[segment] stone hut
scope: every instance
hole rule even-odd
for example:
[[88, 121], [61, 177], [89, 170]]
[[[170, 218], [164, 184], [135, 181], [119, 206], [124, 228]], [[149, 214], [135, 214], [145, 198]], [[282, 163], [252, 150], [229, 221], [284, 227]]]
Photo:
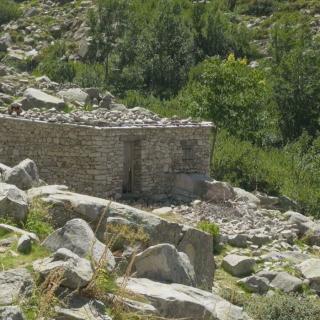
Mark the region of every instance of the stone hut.
[[102, 197], [136, 194], [147, 196], [171, 194], [174, 175], [181, 173], [194, 173], [204, 175], [208, 175], [211, 155], [213, 124], [208, 122], [199, 123], [188, 120], [175, 120], [163, 119], [155, 121], [127, 121], [114, 123], [105, 115], [100, 118], [94, 115], [80, 117], [76, 114], [55, 115], [54, 117], [30, 116], [16, 117], [2, 114], [0, 118], [0, 162], [12, 166], [26, 158], [33, 159], [38, 165], [41, 176], [48, 184], [66, 184], [76, 191]]

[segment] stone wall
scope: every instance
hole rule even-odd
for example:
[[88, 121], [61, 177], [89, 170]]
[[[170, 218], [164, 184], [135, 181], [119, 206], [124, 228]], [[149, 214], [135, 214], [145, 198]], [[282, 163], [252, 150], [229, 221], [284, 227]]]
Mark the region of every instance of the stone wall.
[[208, 174], [211, 149], [211, 140], [212, 126], [162, 127], [134, 127], [104, 128], [32, 121], [0, 116], [0, 162], [12, 166], [26, 158], [30, 158], [36, 161], [42, 178], [49, 183], [66, 184], [76, 191], [103, 197], [122, 192], [124, 164], [124, 142], [134, 143], [135, 192], [147, 195], [169, 193], [171, 190], [173, 173], [195, 173]]

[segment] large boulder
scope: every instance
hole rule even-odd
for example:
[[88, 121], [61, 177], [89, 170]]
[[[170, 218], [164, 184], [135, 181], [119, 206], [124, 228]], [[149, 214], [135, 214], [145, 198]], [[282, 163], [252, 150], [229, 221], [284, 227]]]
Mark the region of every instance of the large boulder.
[[64, 226], [68, 221], [74, 218], [81, 218], [88, 222], [94, 230], [97, 230], [97, 236], [102, 240], [106, 230], [106, 211], [110, 202], [102, 199], [81, 194], [70, 192], [66, 186], [52, 185], [29, 189], [28, 194], [28, 201], [31, 202], [36, 198], [40, 198], [49, 205], [49, 212], [53, 224], [56, 228]]
[[115, 260], [112, 254], [105, 244], [101, 242], [96, 238], [94, 233], [88, 224], [84, 220], [80, 219], [74, 219], [69, 221], [61, 228], [57, 230], [47, 237], [42, 245], [51, 251], [54, 252], [61, 248], [65, 248], [71, 251], [81, 257], [92, 257], [96, 263], [103, 262], [108, 270], [112, 270], [115, 266]]
[[79, 88], [69, 88], [71, 89], [63, 90], [58, 92], [58, 96], [59, 96], [65, 100], [67, 102], [69, 102], [84, 106], [90, 102], [90, 99], [88, 94]]
[[7, 233], [14, 233], [20, 235], [24, 235], [31, 239], [33, 241], [38, 242], [39, 240], [38, 236], [35, 234], [19, 228], [17, 227], [6, 224], [0, 224], [0, 230], [6, 231], [4, 232]]
[[281, 196], [277, 197], [273, 196], [270, 196], [264, 193], [255, 190], [254, 194], [260, 201], [260, 206], [263, 208], [273, 210], [279, 210], [283, 212], [285, 211], [292, 210], [296, 210], [299, 208], [298, 207], [297, 203], [285, 196]]
[[33, 108], [42, 108], [49, 109], [54, 108], [58, 110], [63, 110], [66, 106], [66, 104], [63, 99], [50, 95], [40, 90], [32, 88], [28, 88], [24, 93], [25, 100], [24, 98], [22, 101], [22, 106], [25, 110]]
[[268, 279], [264, 278], [265, 277], [260, 277], [256, 275], [252, 275], [252, 276], [247, 277], [239, 280], [238, 283], [242, 285], [246, 290], [253, 293], [264, 294], [268, 292], [269, 288], [270, 288]]
[[21, 253], [26, 254], [30, 253], [32, 248], [32, 240], [28, 235], [24, 234], [19, 239], [17, 245], [17, 251]]
[[[196, 288], [190, 287], [180, 284], [165, 284], [152, 281], [148, 279], [140, 278], [129, 278], [126, 282], [126, 289], [136, 295], [144, 297], [152, 306], [156, 308], [160, 316], [165, 318], [176, 319], [211, 320], [242, 320], [249, 319], [247, 315], [243, 312], [242, 308], [235, 306], [213, 293]], [[123, 279], [118, 279], [119, 283], [123, 283]]]
[[234, 254], [230, 254], [226, 256], [225, 256], [222, 262], [222, 265], [223, 269], [234, 276], [240, 277], [250, 275], [253, 271], [253, 269], [255, 265], [255, 260], [251, 258], [246, 256], [242, 256]]
[[287, 221], [294, 225], [296, 226], [296, 227], [299, 231], [300, 235], [304, 235], [313, 225], [314, 224], [312, 220], [308, 217], [298, 212], [292, 211], [288, 211], [283, 215], [289, 220]]
[[16, 186], [0, 182], [0, 217], [4, 217], [6, 216], [14, 219], [18, 221], [25, 219], [27, 214], [28, 208], [27, 197], [25, 192], [17, 188]]
[[55, 319], [60, 320], [113, 320], [107, 315], [105, 315], [105, 305], [101, 302], [97, 300], [90, 299], [82, 297], [78, 295], [73, 295], [67, 299], [67, 303], [64, 303], [63, 306], [56, 306], [55, 309], [56, 316]]
[[3, 306], [1, 307], [0, 308], [0, 319], [3, 320], [25, 320], [25, 318], [19, 306]]
[[86, 286], [91, 280], [93, 276], [93, 270], [89, 261], [83, 258], [81, 258], [76, 254], [65, 248], [59, 248], [51, 257], [40, 260], [35, 261], [33, 264], [33, 269], [40, 274], [42, 278], [46, 278], [49, 274], [55, 271], [62, 272], [63, 274], [63, 279], [61, 285], [68, 288], [73, 289], [78, 289]]
[[271, 282], [270, 285], [272, 288], [279, 289], [285, 292], [286, 293], [298, 291], [302, 288], [303, 281], [296, 277], [291, 275], [286, 272], [279, 272]]
[[320, 292], [320, 259], [317, 259], [314, 258], [306, 260], [297, 266], [297, 269], [302, 273], [303, 277], [310, 281], [310, 287], [315, 290], [315, 291]]
[[140, 278], [147, 278], [153, 280], [162, 282], [177, 283], [194, 286], [195, 282], [195, 277], [194, 270], [187, 255], [185, 253], [179, 252], [177, 250], [172, 244], [159, 244], [148, 248], [144, 251], [136, 256], [134, 263], [136, 270], [136, 276]]
[[27, 270], [23, 268], [13, 269], [6, 271], [0, 272], [0, 306], [13, 304], [23, 297], [30, 296], [32, 293], [33, 284], [33, 279], [31, 275]]
[[22, 190], [26, 190], [32, 187], [32, 180], [28, 173], [24, 169], [17, 166], [15, 166], [3, 174], [3, 181], [8, 184], [14, 185], [17, 187]]
[[39, 172], [36, 163], [32, 160], [27, 158], [19, 163], [17, 166], [25, 170], [31, 178], [33, 183], [33, 185], [37, 185], [37, 182], [38, 184], [40, 179], [39, 176]]
[[301, 236], [305, 236], [306, 240], [306, 242], [310, 245], [315, 245], [319, 246], [320, 244], [320, 224], [316, 222], [315, 222], [310, 218], [299, 213], [294, 211], [288, 211], [284, 214], [288, 219], [289, 222], [294, 225], [298, 229], [300, 237]]
[[245, 234], [235, 234], [231, 235], [228, 235], [227, 238], [228, 244], [235, 247], [241, 248], [245, 248], [248, 246], [249, 236]]
[[235, 200], [237, 201], [241, 201], [255, 204], [257, 206], [261, 205], [260, 204], [260, 199], [252, 193], [240, 188], [234, 187], [233, 189], [235, 193]]
[[180, 198], [191, 199], [202, 199], [207, 201], [216, 202], [224, 202], [231, 199], [235, 199], [235, 193], [232, 187], [228, 183], [224, 182], [216, 181], [206, 176], [197, 174], [176, 174], [173, 185], [173, 193], [176, 197]]
[[2, 181], [2, 177], [6, 171], [10, 170], [11, 168], [1, 163], [0, 164], [0, 182]]
[[88, 222], [97, 232], [98, 239], [104, 241], [103, 235], [106, 230], [106, 221], [113, 219], [113, 223], [125, 223], [134, 231], [141, 229], [145, 232], [148, 237], [148, 241], [144, 244], [146, 248], [153, 245], [164, 243], [168, 243], [174, 245], [178, 251], [183, 252], [187, 254], [194, 269], [196, 276], [196, 286], [210, 290], [212, 286], [214, 270], [213, 245], [213, 239], [211, 235], [196, 229], [179, 224], [167, 221], [151, 213], [134, 208], [130, 206], [102, 199], [69, 192], [65, 186], [46, 186], [28, 190], [28, 198], [31, 202], [35, 197], [39, 197], [50, 205], [49, 211], [56, 226], [61, 228], [69, 219], [80, 217]]
[[39, 184], [39, 176], [37, 167], [34, 161], [29, 159], [25, 159], [17, 165], [10, 169], [5, 171], [3, 175], [3, 181], [9, 184], [12, 184], [23, 190], [26, 190], [35, 187]]

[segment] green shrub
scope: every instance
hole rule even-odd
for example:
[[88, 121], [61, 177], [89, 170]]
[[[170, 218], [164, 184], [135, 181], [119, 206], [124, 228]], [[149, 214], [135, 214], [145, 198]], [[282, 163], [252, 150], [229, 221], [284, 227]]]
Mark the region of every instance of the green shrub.
[[299, 202], [300, 205], [305, 213], [319, 216], [320, 198], [320, 138], [312, 142], [310, 137], [306, 136], [301, 137], [298, 141], [289, 145], [282, 149], [270, 148], [260, 148], [247, 141], [242, 141], [224, 131], [219, 131], [217, 138], [213, 158], [212, 175], [215, 179], [227, 181], [235, 185], [250, 191], [256, 190], [263, 191], [272, 195], [285, 195]]
[[276, 112], [273, 112], [274, 106], [270, 98], [271, 94], [270, 90], [271, 88], [266, 79], [266, 75], [263, 69], [249, 67], [246, 59], [237, 59], [234, 54], [230, 54], [227, 59], [223, 60], [218, 57], [208, 58], [191, 70], [188, 84], [180, 94], [178, 101], [181, 109], [188, 111], [191, 116], [204, 118], [214, 122], [220, 127], [226, 128], [232, 134], [240, 138], [261, 143], [265, 138], [266, 132], [275, 131], [274, 125], [277, 121]]
[[221, 251], [221, 247], [219, 242], [220, 232], [219, 226], [214, 223], [211, 223], [207, 221], [201, 221], [197, 224], [197, 228], [212, 235], [213, 239], [213, 251], [214, 253], [218, 253]]
[[40, 59], [41, 61], [36, 69], [36, 73], [43, 75], [47, 75], [53, 81], [62, 83], [65, 82], [72, 82], [76, 74], [76, 72], [74, 64], [65, 60], [65, 57], [67, 52], [67, 48], [64, 42], [60, 41], [45, 49], [42, 53]]
[[268, 15], [272, 14], [275, 10], [274, 4], [274, 0], [251, 0], [251, 1], [248, 6], [247, 13], [250, 15], [258, 15], [256, 16]]
[[50, 60], [42, 61], [37, 68], [37, 73], [48, 76], [50, 79], [56, 82], [62, 83], [67, 82], [71, 82], [74, 78], [75, 74], [75, 70], [73, 64], [65, 61], [57, 60], [59, 59], [53, 59], [55, 60]]
[[103, 88], [105, 85], [104, 78], [105, 80], [105, 69], [103, 65], [101, 64], [92, 64], [76, 63], [74, 64], [75, 72], [75, 77], [73, 81], [74, 82], [80, 86], [84, 88], [93, 87]]
[[319, 301], [311, 298], [300, 296], [288, 294], [275, 293], [275, 294], [271, 296], [261, 297], [256, 297], [250, 300], [246, 307], [247, 312], [252, 316], [254, 320], [320, 320], [320, 305]]
[[27, 219], [24, 224], [24, 227], [27, 231], [35, 233], [40, 239], [43, 239], [55, 230], [51, 224], [51, 219], [48, 211], [50, 207], [40, 199], [35, 198], [30, 207], [28, 212]]
[[148, 109], [157, 114], [163, 117], [174, 117], [172, 116], [186, 117], [187, 113], [185, 109], [181, 109], [178, 102], [175, 100], [162, 100], [152, 95], [144, 95], [138, 92], [139, 91], [129, 90], [125, 94], [122, 100], [123, 103], [130, 108], [139, 107], [143, 107]]
[[0, 3], [0, 25], [8, 22], [11, 20], [16, 19], [20, 16], [21, 12], [20, 13], [19, 7], [14, 1], [10, 0], [1, 0]]

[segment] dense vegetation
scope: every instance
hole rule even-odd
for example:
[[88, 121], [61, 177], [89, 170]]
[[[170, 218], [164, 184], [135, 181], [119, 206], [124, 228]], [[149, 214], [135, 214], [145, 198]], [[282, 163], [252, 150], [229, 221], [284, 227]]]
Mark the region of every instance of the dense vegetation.
[[0, 3], [0, 25], [18, 17], [20, 14], [19, 8], [17, 4], [12, 0], [1, 0]]
[[[212, 120], [223, 130], [219, 130], [212, 170], [213, 176], [251, 190], [258, 189], [275, 195], [284, 194], [298, 201], [305, 212], [318, 215], [320, 203], [320, 140], [318, 136], [320, 127], [320, 59], [319, 42], [312, 32], [308, 16], [296, 10], [298, 2], [277, 1], [204, 1], [174, 0], [149, 1], [99, 0], [97, 4], [99, 10], [90, 12], [89, 18], [92, 38], [91, 52], [86, 63], [99, 63], [104, 66], [103, 85], [117, 94], [130, 106], [143, 105], [165, 115], [190, 116]], [[251, 41], [259, 36], [240, 21], [240, 14], [253, 15], [269, 15], [275, 12], [272, 25], [259, 31], [267, 34], [269, 44], [264, 55]], [[249, 62], [254, 60], [258, 62], [253, 65]], [[114, 22], [106, 24], [105, 20]]]
[[[212, 175], [218, 179], [229, 181], [235, 185], [251, 190], [257, 189], [275, 195], [284, 194], [299, 202], [303, 212], [320, 216], [320, 60], [320, 46], [314, 16], [320, 12], [319, 2], [312, 0], [226, 0], [204, 1], [178, 0], [96, 0], [96, 9], [90, 11], [87, 18], [91, 40], [86, 58], [79, 62], [69, 61], [66, 57], [76, 50], [74, 43], [67, 43], [63, 40], [57, 41], [43, 52], [35, 72], [48, 75], [52, 80], [60, 82], [74, 82], [84, 87], [95, 86], [106, 88], [121, 98], [124, 103], [131, 107], [140, 105], [166, 116], [190, 116], [214, 121], [219, 128], [212, 167]], [[14, 1], [5, 0], [8, 9]]]
[[286, 294], [276, 293], [273, 295], [261, 297], [256, 297], [250, 300], [247, 306], [247, 311], [253, 316], [255, 320], [320, 320], [320, 306], [319, 302], [315, 299], [310, 298], [291, 294]]

